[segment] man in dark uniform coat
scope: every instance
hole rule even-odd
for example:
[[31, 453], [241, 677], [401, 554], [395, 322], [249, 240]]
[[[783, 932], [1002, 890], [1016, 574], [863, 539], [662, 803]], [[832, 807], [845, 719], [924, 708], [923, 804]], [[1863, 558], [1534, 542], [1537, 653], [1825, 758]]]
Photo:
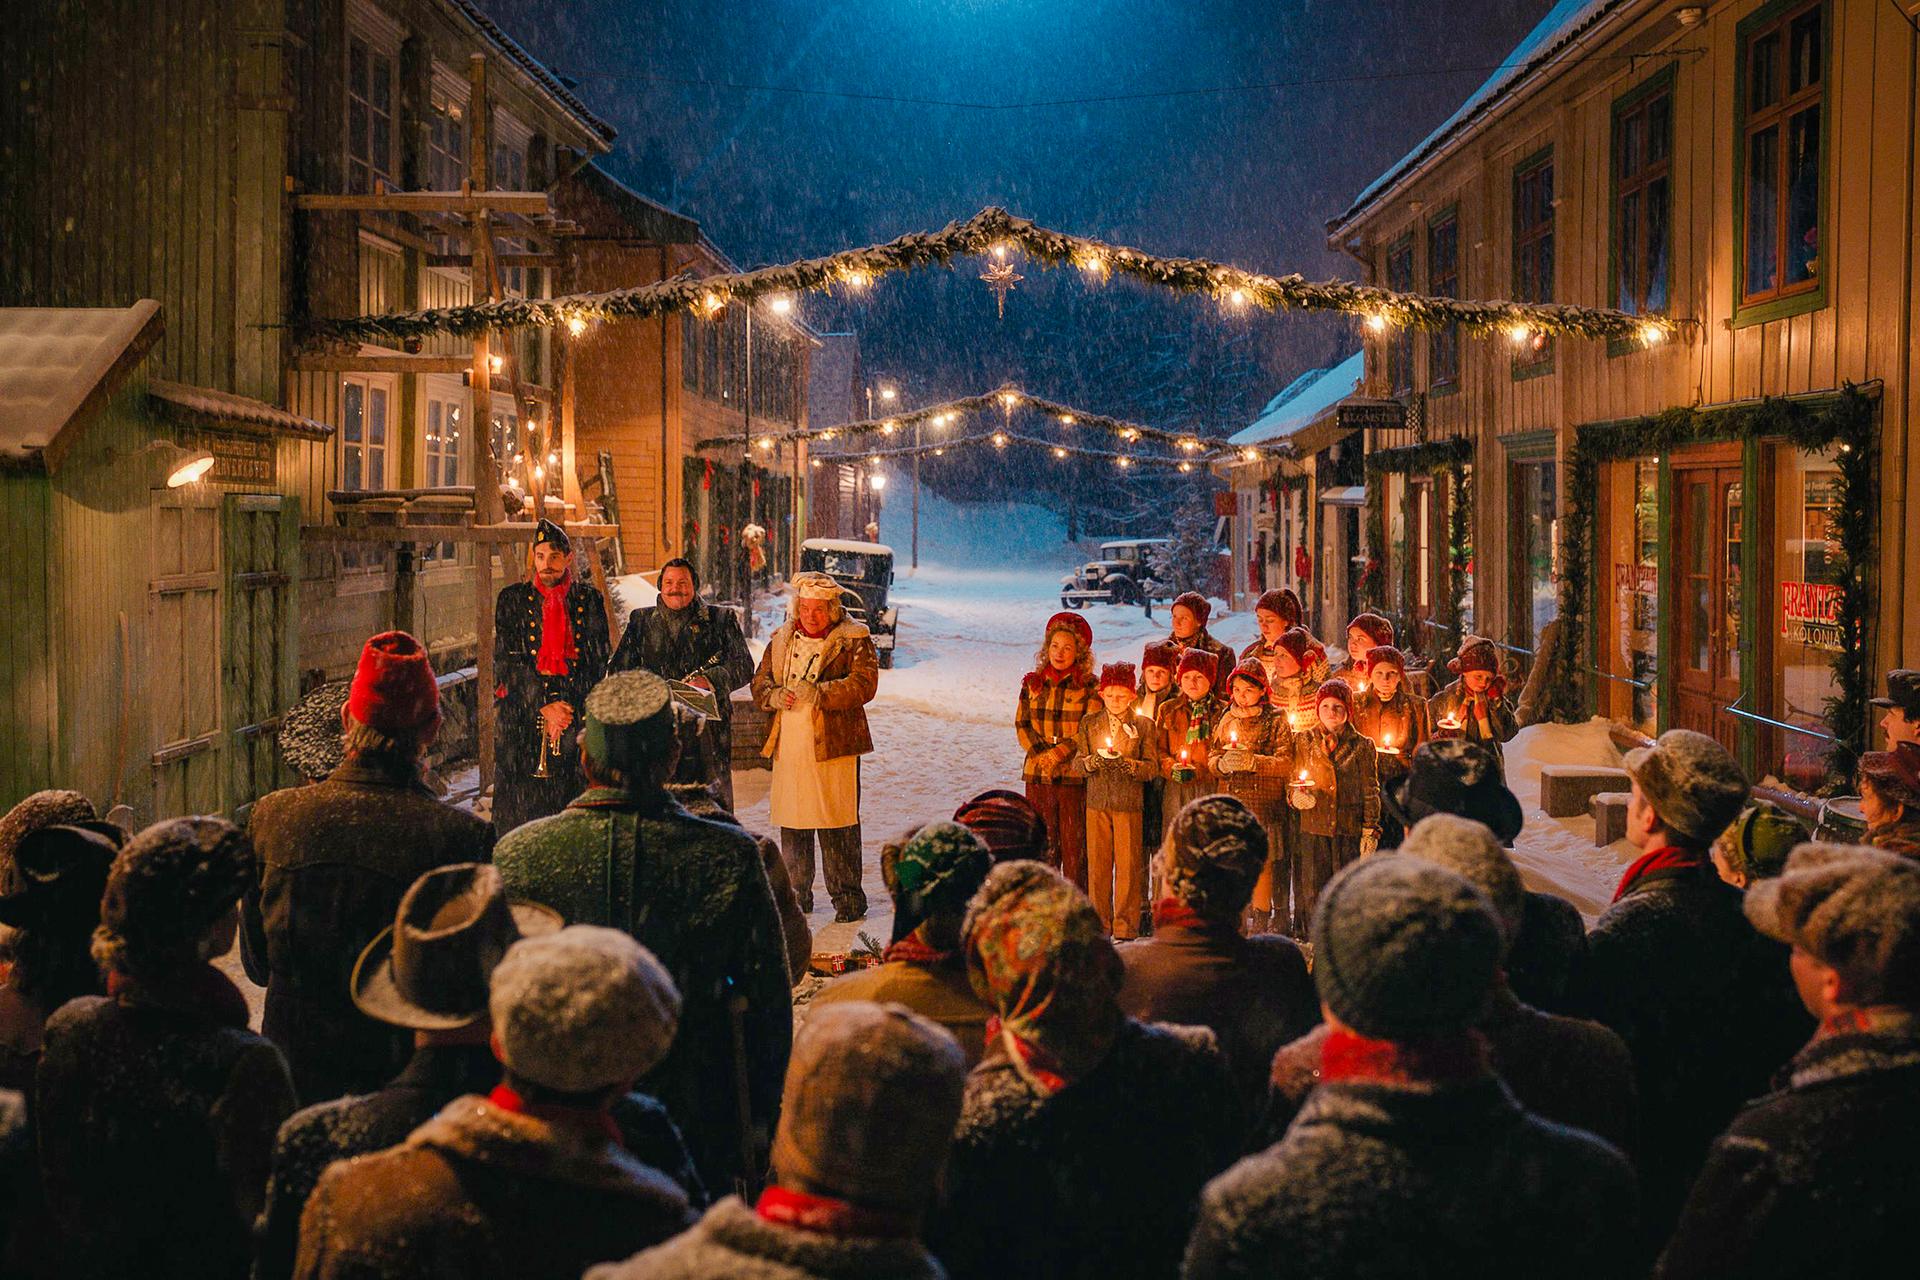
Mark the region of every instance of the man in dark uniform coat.
[[[543, 518], [538, 524], [532, 552], [533, 580], [506, 586], [496, 600], [494, 646], [497, 709], [493, 822], [500, 835], [533, 819], [558, 812], [583, 789], [578, 760], [578, 720], [586, 696], [605, 675], [611, 646], [604, 599], [592, 585], [574, 580], [571, 542], [561, 526]], [[544, 744], [551, 744], [545, 751], [545, 778], [540, 777]]]
[[689, 561], [676, 557], [663, 564], [658, 579], [659, 605], [634, 611], [608, 668], [609, 672], [645, 670], [712, 691], [718, 704], [719, 719], [703, 722], [683, 716], [680, 731], [680, 761], [674, 782], [706, 784], [729, 814], [733, 808], [731, 715], [730, 694], [750, 684], [755, 666], [734, 613], [713, 607], [698, 599], [698, 576]]

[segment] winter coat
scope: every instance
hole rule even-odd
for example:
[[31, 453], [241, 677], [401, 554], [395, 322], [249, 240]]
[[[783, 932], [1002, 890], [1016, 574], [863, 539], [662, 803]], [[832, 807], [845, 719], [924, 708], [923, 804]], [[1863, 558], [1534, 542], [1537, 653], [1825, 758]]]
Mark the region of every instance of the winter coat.
[[[459, 1096], [487, 1093], [502, 1077], [500, 1064], [486, 1045], [419, 1047], [405, 1070], [380, 1092], [318, 1104], [293, 1114], [278, 1130], [264, 1210], [258, 1222], [255, 1280], [284, 1280], [294, 1272], [301, 1214], [322, 1174], [331, 1163], [395, 1147]], [[679, 1132], [661, 1104], [647, 1095], [629, 1094], [611, 1108], [627, 1150], [643, 1163], [665, 1174], [696, 1204], [704, 1202], [703, 1190]]]
[[[1378, 747], [1377, 762], [1380, 784], [1383, 788], [1393, 786], [1408, 775], [1413, 750], [1433, 737], [1427, 702], [1410, 695], [1404, 680], [1392, 699], [1383, 702], [1373, 687], [1355, 696], [1351, 720], [1355, 729]], [[1389, 754], [1383, 749], [1391, 745], [1398, 754]]]
[[1268, 676], [1270, 705], [1282, 715], [1289, 727], [1310, 725], [1313, 721], [1318, 687], [1329, 677], [1330, 671], [1324, 656], [1318, 657], [1306, 668], [1289, 677], [1276, 674], [1278, 646], [1268, 646], [1264, 640], [1256, 639], [1241, 652], [1240, 661], [1258, 661]]
[[1229, 646], [1213, 637], [1203, 625], [1190, 639], [1182, 640], [1170, 633], [1158, 643], [1173, 649], [1176, 668], [1179, 660], [1189, 648], [1197, 648], [1214, 655], [1216, 659], [1216, 674], [1213, 684], [1214, 690], [1224, 692], [1226, 688], [1226, 683], [1236, 663], [1234, 652]]
[[[1226, 710], [1214, 724], [1207, 769], [1215, 776], [1217, 791], [1243, 799], [1264, 823], [1270, 823], [1269, 815], [1285, 804], [1286, 788], [1293, 769], [1291, 735], [1283, 717], [1263, 705], [1253, 716], [1242, 717]], [[1222, 772], [1222, 754], [1236, 747], [1253, 755], [1251, 771]]]
[[[1637, 1141], [1637, 1101], [1632, 1059], [1619, 1035], [1592, 1021], [1551, 1015], [1529, 1007], [1504, 988], [1497, 993], [1491, 1014], [1478, 1027], [1487, 1043], [1491, 1065], [1526, 1110], [1547, 1120], [1597, 1135], [1624, 1152], [1632, 1152]], [[1272, 1057], [1270, 1110], [1262, 1120], [1262, 1134], [1270, 1141], [1278, 1141], [1319, 1081], [1322, 1050], [1329, 1032], [1323, 1023]]]
[[1230, 1163], [1242, 1137], [1235, 1086], [1212, 1033], [1202, 1028], [1149, 1024], [1127, 1019], [1107, 1056], [1091, 1073], [1050, 1097], [1040, 1095], [998, 1051], [969, 1074], [942, 1208], [929, 1220], [927, 1242], [957, 1280], [973, 1278], [1068, 1280], [1172, 1276], [1192, 1221], [1194, 1202], [1203, 1183]]
[[279, 1050], [239, 1020], [186, 1004], [159, 1004], [130, 997], [81, 997], [62, 1006], [48, 1021], [34, 1112], [47, 1205], [59, 1233], [62, 1276], [123, 1280], [128, 1277], [210, 1280], [246, 1276], [252, 1252], [252, 1228], [266, 1184], [276, 1129], [296, 1105], [292, 1085]]
[[972, 988], [963, 955], [940, 963], [895, 960], [846, 974], [830, 981], [813, 996], [812, 1006], [841, 1001], [866, 1001], [896, 1003], [945, 1027], [958, 1040], [969, 1068], [979, 1061], [985, 1049], [985, 1028], [993, 1011]]
[[1489, 1075], [1461, 1084], [1420, 1087], [1354, 1080], [1323, 1084], [1313, 1093], [1281, 1142], [1238, 1163], [1206, 1188], [1182, 1274], [1189, 1280], [1284, 1275], [1310, 1280], [1376, 1280], [1380, 1277], [1622, 1277], [1632, 1272], [1631, 1241], [1635, 1216], [1633, 1174], [1624, 1157], [1597, 1137], [1528, 1114], [1496, 1077]]
[[1550, 1013], [1577, 1014], [1589, 946], [1584, 919], [1572, 903], [1555, 895], [1528, 890], [1522, 923], [1507, 956], [1506, 975], [1515, 995], [1526, 1004]]
[[607, 673], [611, 643], [604, 596], [588, 582], [575, 580], [567, 593], [566, 607], [577, 655], [565, 675], [542, 675], [535, 669], [542, 638], [543, 599], [533, 582], [510, 583], [496, 596], [494, 628], [496, 723], [496, 772], [502, 780], [532, 775], [541, 741], [540, 708], [558, 700], [574, 708], [575, 719], [563, 736], [548, 767], [574, 777], [578, 768], [578, 736], [585, 697]]
[[489, 824], [439, 801], [412, 770], [403, 772], [368, 759], [348, 759], [324, 782], [272, 792], [254, 804], [249, 822], [261, 882], [243, 901], [247, 975], [267, 987], [262, 1032], [285, 1052], [301, 1099], [313, 1102], [380, 1087], [404, 1064], [411, 1049], [410, 1035], [362, 1015], [349, 999], [350, 978], [364, 946], [393, 923], [401, 898], [419, 876], [440, 865], [489, 861], [495, 836]]
[[1634, 1057], [1642, 1119], [1639, 1161], [1650, 1241], [1664, 1237], [1714, 1137], [1725, 1128], [1744, 1102], [1766, 1091], [1771, 1076], [1811, 1034], [1812, 1022], [1799, 1002], [1790, 978], [1787, 948], [1756, 933], [1742, 913], [1740, 892], [1721, 881], [1709, 863], [1651, 871], [1641, 875], [1601, 917], [1590, 934], [1584, 1005], [1588, 1014], [1620, 1034]]
[[[1086, 808], [1118, 813], [1141, 813], [1143, 809], [1143, 784], [1159, 775], [1162, 748], [1160, 730], [1151, 720], [1133, 714], [1116, 720], [1102, 705], [1084, 718], [1075, 736], [1075, 753], [1069, 763], [1070, 774], [1087, 780]], [[1095, 755], [1109, 743], [1120, 759], [1110, 761]]]
[[414, 1277], [453, 1280], [575, 1280], [588, 1265], [621, 1258], [671, 1237], [692, 1223], [692, 1211], [680, 1187], [606, 1137], [496, 1106], [478, 1095], [457, 1098], [395, 1148], [334, 1164], [324, 1172], [302, 1215], [296, 1276], [303, 1280], [401, 1280]]
[[[660, 791], [635, 795], [599, 787], [586, 792], [559, 814], [522, 826], [501, 839], [495, 857], [508, 895], [546, 903], [570, 923], [622, 928], [651, 950], [674, 978], [684, 1002], [679, 1027], [667, 1056], [640, 1084], [663, 1102], [686, 1132], [704, 1184], [718, 1194], [743, 1174], [742, 1140], [762, 1156], [770, 1141], [786, 1068], [792, 1030], [791, 987], [779, 918], [755, 840], [738, 827], [695, 818]], [[735, 1062], [732, 1000], [745, 1000], [742, 1027], [746, 1061]], [[741, 1134], [736, 1072], [744, 1072], [752, 1130]]]
[[1503, 696], [1489, 698], [1486, 705], [1489, 734], [1482, 733], [1477, 715], [1469, 715], [1466, 709], [1468, 695], [1463, 679], [1456, 679], [1431, 698], [1427, 703], [1430, 720], [1437, 729], [1440, 721], [1451, 715], [1462, 723], [1455, 734], [1469, 741], [1477, 742], [1491, 750], [1504, 767], [1504, 744], [1518, 732], [1518, 725], [1512, 704]]
[[0, 972], [6, 975], [0, 979], [0, 1088], [30, 1092], [33, 1088], [36, 1069], [42, 1049], [46, 1015], [37, 1001], [21, 992], [11, 979], [10, 966], [0, 964]]
[[1269, 1065], [1276, 1050], [1314, 1025], [1320, 1016], [1319, 1001], [1299, 945], [1287, 938], [1268, 935], [1244, 937], [1233, 926], [1199, 927], [1163, 923], [1149, 936], [1118, 947], [1126, 972], [1118, 1000], [1123, 1011], [1137, 1019], [1208, 1027], [1213, 1031], [1237, 1082], [1245, 1117], [1257, 1116], [1266, 1097]]
[[698, 600], [678, 612], [661, 605], [632, 611], [620, 642], [607, 665], [608, 674], [639, 669], [681, 682], [698, 675], [712, 685], [719, 712], [719, 719], [682, 725], [682, 754], [677, 777], [729, 784], [732, 764], [731, 693], [750, 684], [755, 667], [735, 613]]
[[1663, 1280], [1735, 1276], [1755, 1280], [1803, 1280], [1807, 1277], [1893, 1275], [1911, 1263], [1913, 1222], [1920, 1209], [1920, 1042], [1911, 1024], [1891, 1032], [1850, 1032], [1818, 1038], [1790, 1062], [1787, 1086], [1750, 1104], [1712, 1148], [1656, 1273]]
[[739, 828], [755, 840], [780, 919], [791, 983], [797, 983], [806, 972], [811, 958], [811, 929], [806, 915], [801, 909], [788, 867], [777, 843], [766, 835], [748, 828], [730, 811], [722, 807], [710, 789], [702, 785], [673, 784], [667, 791], [691, 815]]
[[1315, 790], [1315, 806], [1296, 811], [1303, 835], [1355, 837], [1380, 826], [1380, 787], [1377, 770], [1377, 753], [1373, 743], [1349, 724], [1333, 735], [1320, 726], [1292, 736], [1291, 766], [1294, 777], [1306, 770]]
[[1025, 754], [1022, 770], [1022, 781], [1072, 786], [1084, 785], [1084, 778], [1071, 775], [1070, 761], [1055, 761], [1050, 754], [1058, 745], [1072, 747], [1081, 722], [1101, 705], [1093, 679], [1070, 672], [1059, 679], [1051, 669], [1046, 672], [1029, 672], [1023, 677], [1014, 720], [1018, 740]]
[[1862, 841], [1866, 845], [1920, 860], [1920, 813], [1897, 822], [1884, 824], [1868, 830]]
[[849, 1238], [768, 1222], [737, 1197], [729, 1197], [716, 1205], [686, 1233], [624, 1261], [591, 1268], [582, 1280], [945, 1280], [946, 1273], [918, 1240], [886, 1238]]
[[[820, 761], [871, 753], [874, 747], [864, 707], [877, 693], [879, 671], [876, 652], [867, 628], [846, 618], [829, 630], [814, 680], [818, 696], [813, 708], [815, 731], [815, 758]], [[757, 706], [774, 713], [762, 754], [771, 760], [775, 756], [782, 721], [777, 700], [783, 691], [787, 648], [797, 624], [789, 622], [773, 633], [752, 678], [752, 693]]]

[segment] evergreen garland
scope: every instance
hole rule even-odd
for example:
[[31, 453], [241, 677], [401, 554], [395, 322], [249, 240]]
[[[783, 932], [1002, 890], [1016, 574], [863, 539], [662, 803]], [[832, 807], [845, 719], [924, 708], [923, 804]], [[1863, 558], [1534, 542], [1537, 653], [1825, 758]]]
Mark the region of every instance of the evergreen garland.
[[1831, 662], [1838, 693], [1827, 699], [1823, 714], [1834, 741], [1827, 758], [1830, 774], [1848, 778], [1866, 741], [1872, 676], [1868, 668], [1868, 583], [1873, 570], [1873, 532], [1876, 519], [1874, 397], [1850, 382], [1836, 395], [1809, 401], [1770, 397], [1748, 404], [1719, 408], [1674, 407], [1643, 418], [1578, 428], [1568, 456], [1568, 492], [1560, 614], [1577, 649], [1574, 678], [1556, 688], [1549, 712], [1562, 721], [1582, 719], [1587, 702], [1586, 674], [1593, 657], [1582, 619], [1590, 601], [1595, 509], [1602, 463], [1667, 453], [1694, 443], [1783, 439], [1803, 452], [1817, 452], [1838, 445], [1837, 540], [1835, 567], [1841, 588], [1840, 623], [1842, 646]]

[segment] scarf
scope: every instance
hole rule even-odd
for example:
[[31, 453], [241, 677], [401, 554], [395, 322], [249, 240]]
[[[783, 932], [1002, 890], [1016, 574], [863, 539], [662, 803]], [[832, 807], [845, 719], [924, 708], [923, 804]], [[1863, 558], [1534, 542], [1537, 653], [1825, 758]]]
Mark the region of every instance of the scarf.
[[245, 997], [229, 978], [210, 964], [200, 964], [168, 979], [160, 980], [137, 978], [116, 970], [108, 973], [107, 995], [124, 1003], [139, 1004], [196, 1014], [222, 1026], [245, 1029], [249, 1024], [250, 1013]]
[[1643, 875], [1659, 870], [1680, 869], [1694, 869], [1706, 865], [1708, 855], [1701, 851], [1684, 849], [1674, 846], [1664, 846], [1648, 851], [1630, 865], [1621, 878], [1612, 901], [1619, 902]]
[[1845, 1010], [1822, 1021], [1812, 1038], [1816, 1042], [1840, 1035], [1896, 1035], [1911, 1039], [1920, 1034], [1920, 1017], [1913, 1012], [1897, 1006], [1873, 1006]]
[[755, 1214], [764, 1221], [806, 1232], [842, 1237], [862, 1237], [888, 1239], [912, 1239], [919, 1235], [912, 1214], [860, 1205], [845, 1200], [811, 1194], [775, 1184], [764, 1189], [755, 1205]]
[[913, 933], [889, 945], [882, 954], [882, 960], [887, 963], [900, 962], [925, 966], [943, 965], [956, 960], [962, 954], [957, 950], [939, 950], [927, 944], [917, 928]]
[[546, 588], [535, 578], [533, 584], [542, 600], [542, 625], [540, 646], [535, 663], [536, 673], [547, 676], [564, 676], [570, 673], [570, 663], [579, 657], [567, 609], [567, 598], [573, 582], [569, 571], [554, 588]]
[[1187, 928], [1204, 931], [1213, 927], [1213, 922], [1185, 902], [1173, 897], [1164, 897], [1155, 901], [1152, 908], [1152, 920], [1155, 931], [1164, 928]]
[[1330, 1031], [1322, 1048], [1321, 1082], [1348, 1080], [1398, 1085], [1443, 1085], [1463, 1083], [1484, 1077], [1490, 1071], [1486, 1043], [1478, 1031], [1469, 1030], [1458, 1034], [1416, 1041], [1398, 1042], [1369, 1038], [1345, 1029]]
[[487, 1100], [502, 1111], [529, 1116], [559, 1128], [565, 1128], [586, 1137], [603, 1139], [616, 1146], [624, 1146], [623, 1135], [607, 1110], [530, 1102], [503, 1082], [488, 1094]]

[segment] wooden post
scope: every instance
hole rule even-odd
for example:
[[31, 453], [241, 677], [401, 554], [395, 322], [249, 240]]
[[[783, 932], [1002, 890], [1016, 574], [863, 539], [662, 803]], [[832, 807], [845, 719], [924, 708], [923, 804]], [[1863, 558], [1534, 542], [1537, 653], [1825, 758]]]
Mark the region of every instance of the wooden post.
[[[478, 794], [484, 795], [494, 775], [495, 689], [491, 544], [475, 543], [474, 592], [477, 678], [475, 726]], [[475, 522], [482, 525], [499, 524], [503, 515], [498, 489], [499, 480], [491, 443], [491, 342], [485, 330], [474, 339], [471, 381], [473, 415], [471, 427], [475, 444]], [[468, 184], [472, 191], [488, 189], [488, 142], [485, 56], [476, 53], [470, 61]], [[490, 218], [484, 209], [474, 214], [470, 297], [477, 300], [481, 295], [491, 249]]]

